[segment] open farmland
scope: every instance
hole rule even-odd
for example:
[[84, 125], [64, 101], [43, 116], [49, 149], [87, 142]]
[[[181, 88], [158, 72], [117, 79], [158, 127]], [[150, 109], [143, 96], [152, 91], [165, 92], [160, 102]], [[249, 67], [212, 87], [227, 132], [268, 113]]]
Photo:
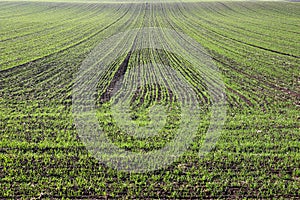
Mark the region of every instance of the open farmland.
[[[300, 198], [300, 34], [300, 4], [295, 2], [248, 2], [244, 1], [204, 2], [121, 2], [94, 2], [67, 1], [63, 2], [15, 1], [0, 1], [0, 198], [116, 198], [176, 198], [282, 198], [291, 199]], [[88, 149], [79, 133], [74, 114], [74, 87], [83, 80], [76, 78], [81, 70], [85, 73], [95, 74], [99, 79], [96, 87], [95, 102], [97, 120], [112, 143], [127, 151], [143, 153], [162, 148], [171, 140], [175, 138], [176, 130], [180, 129], [179, 121], [184, 119], [181, 115], [180, 98], [187, 102], [198, 102], [201, 109], [195, 137], [185, 152], [172, 163], [164, 168], [141, 173], [118, 170], [98, 160]], [[206, 58], [218, 68], [226, 95], [226, 119], [217, 142], [210, 152], [199, 158], [198, 154], [211, 120], [211, 98], [206, 80], [216, 80], [209, 70], [210, 66], [193, 66], [188, 54], [180, 55], [170, 50], [173, 48], [185, 53], [183, 46], [175, 46], [180, 39], [169, 38], [167, 30], [173, 30], [169, 35], [184, 34], [201, 46]], [[133, 95], [130, 102], [130, 117], [141, 129], [149, 125], [149, 107], [156, 105], [158, 109], [167, 105], [168, 109], [165, 124], [158, 134], [140, 138], [130, 134], [120, 127], [112, 109], [114, 92], [120, 77]], [[103, 46], [94, 63], [105, 53], [118, 56], [101, 71], [82, 67], [94, 49], [112, 36], [124, 32], [129, 34]], [[177, 73], [186, 80], [193, 92], [188, 90], [176, 91], [178, 84], [171, 74]], [[142, 30], [152, 30], [153, 26], [162, 35], [158, 37]], [[165, 39], [158, 48], [150, 48], [148, 44]], [[156, 81], [158, 75], [165, 78], [159, 85]], [[193, 43], [187, 43], [184, 47], [194, 49]], [[140, 81], [136, 74], [142, 74], [144, 78]], [[160, 127], [161, 119], [153, 125]], [[133, 90], [137, 82], [143, 83]], [[162, 65], [170, 66], [168, 71]]]

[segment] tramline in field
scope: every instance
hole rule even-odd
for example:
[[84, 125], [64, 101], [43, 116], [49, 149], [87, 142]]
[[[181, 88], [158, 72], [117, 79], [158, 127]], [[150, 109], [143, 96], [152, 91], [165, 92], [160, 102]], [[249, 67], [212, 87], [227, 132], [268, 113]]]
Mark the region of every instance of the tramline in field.
[[[279, 198], [294, 199], [299, 197], [300, 154], [299, 150], [300, 60], [300, 8], [299, 3], [286, 1], [268, 2], [225, 1], [221, 2], [180, 1], [121, 1], [18, 1], [0, 1], [0, 198], [90, 198], [160, 198], [164, 199], [195, 198], [199, 199], [230, 198]], [[222, 125], [223, 120], [224, 126], [209, 138], [207, 134], [211, 128]], [[198, 156], [202, 149], [208, 150], [204, 156]], [[214, 108], [214, 100], [222, 100], [220, 104]], [[160, 152], [166, 153], [156, 157], [151, 152]], [[147, 155], [145, 161], [134, 155]], [[94, 135], [100, 126], [102, 135]], [[114, 149], [120, 149], [119, 154], [114, 153]], [[191, 111], [185, 111], [185, 104]]]

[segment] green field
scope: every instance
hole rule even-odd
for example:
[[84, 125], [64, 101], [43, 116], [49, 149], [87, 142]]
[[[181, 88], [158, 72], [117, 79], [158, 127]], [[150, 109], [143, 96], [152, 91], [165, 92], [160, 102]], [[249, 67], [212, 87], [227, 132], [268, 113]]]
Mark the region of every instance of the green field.
[[[300, 4], [296, 2], [280, 1], [273, 2], [261, 1], [194, 1], [148, 1], [55, 1], [0, 1], [0, 199], [82, 198], [167, 199], [195, 198], [200, 199], [232, 198], [295, 199], [300, 198], [300, 27]], [[198, 154], [211, 121], [211, 98], [208, 87], [216, 79], [207, 66], [193, 66], [188, 57], [174, 53], [167, 48], [168, 44], [161, 42], [162, 49], [148, 48], [145, 44], [158, 38], [150, 34], [142, 40], [132, 41], [125, 36], [123, 41], [112, 41], [109, 51], [101, 50], [109, 55], [119, 55], [116, 60], [108, 65], [106, 71], [91, 71], [100, 76], [95, 97], [96, 117], [104, 132], [113, 144], [128, 151], [143, 153], [162, 148], [174, 138], [182, 119], [179, 98], [194, 101], [187, 91], [175, 92], [177, 85], [167, 71], [155, 63], [167, 65], [187, 80], [196, 95], [202, 110], [195, 138], [184, 153], [170, 165], [157, 170], [140, 173], [118, 170], [100, 161], [90, 152], [80, 136], [74, 114], [74, 86], [78, 83], [76, 77], [86, 59], [97, 45], [116, 34], [132, 30], [143, 30], [153, 26], [163, 34], [160, 39], [165, 37], [171, 48], [184, 52], [183, 46], [176, 46], [177, 40], [167, 36], [166, 29], [185, 34], [202, 47], [204, 53], [219, 70], [226, 94], [226, 120], [216, 144], [209, 153], [200, 158]], [[166, 124], [155, 137], [138, 138], [131, 135], [118, 126], [119, 120], [114, 119], [111, 107], [113, 103], [110, 92], [116, 83], [115, 79], [124, 75], [124, 81], [134, 86], [137, 81], [137, 73], [144, 74], [143, 84], [136, 90], [132, 90], [131, 118], [137, 126], [146, 127], [150, 124], [149, 111], [152, 105], [168, 106]], [[115, 44], [122, 45], [128, 39], [129, 44], [139, 46], [135, 48], [113, 48]], [[165, 79], [162, 85], [151, 82], [160, 73]], [[194, 47], [192, 43], [185, 45], [192, 51]], [[205, 84], [206, 78], [213, 81]]]

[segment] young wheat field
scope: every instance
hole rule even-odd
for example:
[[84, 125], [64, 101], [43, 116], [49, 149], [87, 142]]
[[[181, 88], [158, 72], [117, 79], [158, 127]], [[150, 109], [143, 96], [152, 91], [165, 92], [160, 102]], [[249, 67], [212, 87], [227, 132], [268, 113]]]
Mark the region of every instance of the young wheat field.
[[0, 0], [0, 199], [73, 199], [77, 198], [98, 199], [217, 199], [222, 198], [297, 199], [300, 195], [300, 3], [290, 1], [179, 1], [107, 0], [103, 1], [63, 0]]

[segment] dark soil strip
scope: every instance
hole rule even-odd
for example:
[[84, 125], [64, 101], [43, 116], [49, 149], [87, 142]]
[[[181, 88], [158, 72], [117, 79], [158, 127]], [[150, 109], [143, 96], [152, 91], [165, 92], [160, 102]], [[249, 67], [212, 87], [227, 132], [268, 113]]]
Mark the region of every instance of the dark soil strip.
[[282, 55], [289, 56], [295, 58], [300, 58], [300, 57], [292, 54], [282, 52], [275, 50], [274, 50], [260, 46], [248, 43], [238, 40], [231, 38], [231, 39], [244, 44], [260, 49], [274, 53], [280, 54]]
[[120, 79], [123, 79], [124, 75], [126, 72], [129, 62], [130, 56], [131, 58], [132, 51], [130, 50], [124, 60], [121, 64], [114, 76], [112, 80], [109, 85], [105, 91], [101, 96], [100, 98], [100, 102], [103, 103], [108, 102], [111, 98], [114, 92], [113, 92], [116, 85], [119, 80], [120, 82]]

